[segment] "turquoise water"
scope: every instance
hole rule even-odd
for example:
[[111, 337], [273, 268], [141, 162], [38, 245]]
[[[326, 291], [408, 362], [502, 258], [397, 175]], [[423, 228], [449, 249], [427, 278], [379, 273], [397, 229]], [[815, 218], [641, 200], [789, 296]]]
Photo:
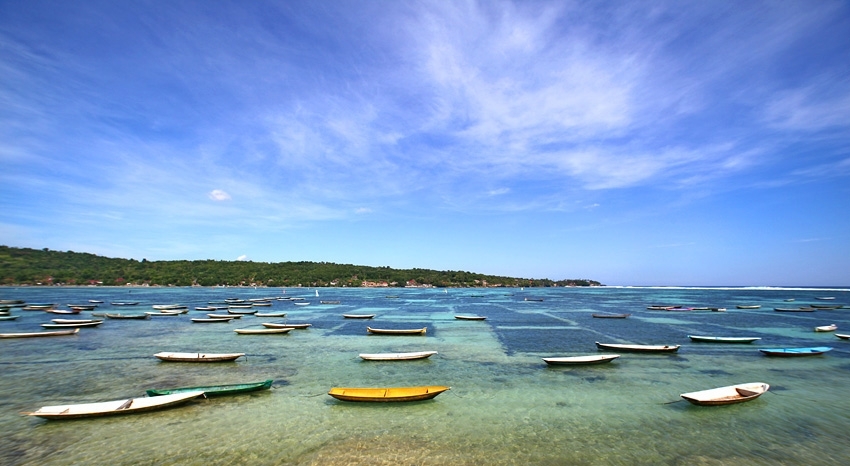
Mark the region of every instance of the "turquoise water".
[[[151, 312], [151, 305], [176, 303], [197, 306], [230, 297], [302, 296], [312, 304], [302, 307], [283, 300], [259, 312], [287, 311], [287, 323], [312, 323], [312, 327], [282, 335], [238, 335], [231, 330], [284, 319], [246, 316], [228, 324], [193, 324], [188, 318], [206, 313], [191, 310], [187, 315], [138, 321], [108, 320], [98, 328], [82, 328], [77, 336], [28, 339], [0, 339], [0, 464], [161, 464], [216, 465], [239, 464], [487, 465], [786, 464], [826, 465], [850, 463], [850, 387], [850, 343], [812, 328], [836, 322], [839, 333], [850, 333], [850, 309], [794, 313], [773, 312], [773, 308], [825, 303], [814, 298], [833, 295], [835, 304], [850, 305], [850, 289], [777, 289], [565, 288], [531, 289], [319, 289], [319, 298], [313, 289], [187, 288], [32, 288], [0, 288], [0, 298], [65, 304], [97, 299], [107, 302], [94, 312]], [[199, 400], [177, 408], [145, 414], [67, 421], [46, 421], [18, 414], [47, 405], [98, 402], [144, 395], [145, 389], [257, 381], [275, 378], [272, 390], [245, 395]], [[429, 401], [399, 404], [344, 403], [325, 394], [333, 386], [404, 386], [409, 385], [449, 385], [453, 389]], [[594, 342], [683, 345], [678, 353], [669, 355], [625, 353], [609, 365], [549, 368], [541, 357], [598, 354]], [[771, 391], [752, 402], [720, 407], [697, 407], [680, 400], [679, 393], [755, 381], [770, 383]], [[221, 364], [165, 363], [152, 356], [159, 351], [245, 352], [248, 358]], [[0, 333], [41, 330], [39, 324], [61, 316], [35, 311], [13, 310], [20, 319], [0, 322]], [[763, 357], [758, 347], [833, 346], [834, 350], [822, 356], [786, 359]], [[426, 360], [399, 362], [365, 362], [357, 354], [433, 350], [440, 353]], [[762, 337], [750, 345], [690, 343], [687, 334]], [[366, 325], [382, 328], [428, 328], [426, 336], [367, 336]], [[726, 307], [728, 312], [671, 312], [646, 310], [650, 304]], [[593, 319], [593, 312], [632, 313], [629, 319]], [[342, 319], [343, 313], [378, 314], [374, 320]], [[486, 321], [454, 320], [456, 314], [488, 316]], [[110, 307], [114, 301], [141, 301], [137, 307]], [[760, 310], [738, 310], [736, 304], [760, 304]], [[339, 300], [341, 304], [321, 305], [319, 300]]]

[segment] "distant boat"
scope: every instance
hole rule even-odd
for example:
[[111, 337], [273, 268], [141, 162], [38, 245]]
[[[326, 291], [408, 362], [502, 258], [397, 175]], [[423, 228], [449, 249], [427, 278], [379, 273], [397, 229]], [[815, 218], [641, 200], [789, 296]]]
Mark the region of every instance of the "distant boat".
[[138, 302], [111, 302], [110, 304], [114, 306], [132, 306], [137, 305], [140, 303]]
[[846, 340], [850, 339], [850, 335], [842, 334], [837, 334], [836, 332], [835, 336], [841, 339]]
[[540, 302], [545, 301], [541, 298], [524, 298], [524, 301], [535, 302]]
[[106, 313], [105, 316], [111, 319], [133, 319], [140, 320], [149, 319], [149, 316], [146, 314], [120, 314]]
[[419, 352], [391, 353], [361, 354], [358, 356], [365, 360], [382, 361], [414, 360], [428, 358], [433, 355], [439, 353], [436, 351], [421, 351]]
[[209, 313], [206, 317], [213, 319], [241, 319], [242, 315], [236, 314], [221, 314]]
[[305, 329], [313, 325], [309, 323], [288, 324], [286, 323], [282, 324], [278, 323], [262, 323], [263, 326], [267, 328], [275, 328], [279, 329], [283, 328], [300, 329]]
[[628, 318], [631, 314], [627, 313], [623, 314], [611, 314], [599, 313], [596, 313], [592, 314], [593, 319], [594, 318], [612, 318], [621, 319]]
[[620, 357], [620, 355], [614, 354], [610, 355], [594, 355], [584, 356], [562, 357], [541, 358], [549, 365], [584, 365], [608, 363], [609, 362]]
[[103, 321], [100, 319], [65, 319], [57, 318], [55, 319], [51, 319], [51, 323], [62, 324], [82, 323], [99, 322]]
[[836, 298], [832, 297], [817, 297], [814, 299], [821, 300], [833, 300]]
[[229, 314], [248, 315], [254, 314], [258, 311], [256, 309], [246, 308], [235, 308], [231, 307], [229, 307], [227, 311]]
[[55, 329], [56, 328], [73, 328], [90, 327], [94, 327], [99, 325], [103, 323], [102, 319], [97, 321], [85, 322], [63, 323], [49, 323], [41, 324], [42, 327], [47, 328]]
[[759, 337], [727, 337], [705, 336], [687, 335], [691, 340], [695, 342], [727, 343], [750, 343], [762, 339]]
[[105, 302], [101, 300], [99, 300], [89, 299], [88, 302], [91, 303], [99, 304]]
[[304, 302], [298, 301], [300, 302], [294, 302], [293, 304], [297, 306], [306, 306], [310, 304], [309, 302]]
[[291, 328], [253, 328], [233, 329], [238, 334], [250, 335], [267, 334], [284, 334], [289, 332], [294, 329], [290, 327]]
[[485, 316], [462, 315], [454, 315], [455, 319], [464, 320], [472, 320], [479, 321], [486, 320]]
[[420, 329], [379, 329], [367, 327], [367, 332], [372, 334], [393, 335], [425, 335], [427, 330], [427, 326]]
[[203, 395], [204, 391], [194, 391], [158, 397], [144, 397], [97, 403], [79, 404], [42, 407], [36, 411], [25, 414], [46, 419], [70, 419], [114, 415], [140, 413], [173, 406], [183, 403]]
[[270, 379], [260, 382], [206, 386], [190, 387], [185, 387], [169, 389], [150, 389], [146, 390], [147, 395], [151, 397], [162, 396], [197, 391], [202, 391], [206, 397], [238, 394], [270, 389], [274, 379]]
[[762, 306], [758, 305], [737, 305], [736, 307], [739, 309], [758, 309]]
[[179, 310], [188, 309], [188, 307], [184, 305], [176, 304], [168, 304], [166, 305], [152, 305], [152, 308], [156, 310]]
[[40, 332], [31, 332], [9, 333], [4, 333], [0, 334], [0, 338], [21, 338], [44, 337], [60, 336], [67, 335], [71, 335], [75, 334], [79, 332], [79, 328], [75, 328], [67, 330], [52, 331]]
[[815, 308], [805, 308], [799, 307], [797, 308], [774, 308], [774, 311], [781, 312], [813, 312]]
[[178, 316], [182, 314], [180, 312], [158, 311], [146, 311], [145, 314], [152, 317], [171, 316]]
[[3, 321], [14, 320], [21, 316], [17, 315], [0, 315], [0, 321]]
[[829, 332], [834, 331], [838, 328], [836, 324], [829, 324], [831, 325], [821, 326], [815, 327], [814, 331], [817, 332]]
[[227, 317], [225, 318], [191, 318], [192, 323], [228, 323], [235, 318], [231, 317]]
[[784, 300], [786, 302], [791, 302], [795, 301], [795, 298], [789, 298]]
[[769, 385], [765, 383], [757, 382], [734, 385], [682, 394], [680, 396], [693, 404], [705, 406], [724, 405], [750, 401], [758, 397], [769, 390]]
[[681, 345], [640, 345], [618, 344], [604, 344], [596, 341], [596, 346], [600, 349], [636, 352], [677, 352]]
[[96, 308], [97, 306], [93, 304], [68, 304], [68, 307], [72, 309], [85, 310], [92, 310]]
[[765, 349], [759, 349], [759, 351], [768, 356], [790, 357], [820, 355], [833, 349], [832, 347], [810, 347], [806, 348], [787, 348]]
[[44, 311], [46, 312], [56, 314], [63, 314], [67, 315], [72, 314], [80, 314], [80, 310], [73, 309], [69, 310], [59, 309], [48, 309]]
[[417, 387], [368, 388], [333, 388], [327, 393], [332, 397], [344, 401], [367, 402], [397, 402], [416, 401], [432, 399], [441, 393], [450, 389], [450, 387], [444, 386], [421, 386]]
[[287, 313], [283, 312], [259, 313], [259, 312], [255, 314], [253, 314], [257, 317], [285, 317]]
[[817, 309], [821, 309], [828, 310], [837, 309], [841, 307], [841, 305], [831, 304], [811, 304], [810, 306], [813, 308]]
[[163, 361], [176, 362], [227, 362], [232, 361], [246, 355], [243, 353], [196, 353], [174, 352], [162, 352], [154, 354], [154, 356]]
[[343, 317], [349, 319], [371, 319], [375, 317], [375, 314], [343, 314]]
[[339, 304], [342, 302], [338, 300], [323, 300], [319, 302], [321, 303], [319, 304]]

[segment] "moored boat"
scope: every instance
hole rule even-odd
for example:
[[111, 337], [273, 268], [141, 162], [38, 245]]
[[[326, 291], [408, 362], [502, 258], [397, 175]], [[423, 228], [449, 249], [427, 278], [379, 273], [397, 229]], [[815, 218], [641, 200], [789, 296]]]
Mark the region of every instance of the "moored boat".
[[3, 321], [14, 320], [20, 317], [19, 315], [12, 315], [7, 314], [3, 315], [0, 315], [0, 321]]
[[139, 304], [141, 302], [111, 302], [110, 304], [114, 306], [134, 306]]
[[270, 389], [274, 379], [270, 379], [260, 382], [255, 382], [235, 384], [227, 384], [206, 386], [174, 388], [170, 389], [150, 389], [146, 390], [147, 395], [151, 397], [155, 397], [197, 391], [202, 391], [207, 397], [238, 394]]
[[256, 309], [248, 308], [243, 308], [235, 309], [229, 306], [227, 311], [229, 314], [240, 315], [249, 315], [256, 314], [257, 310]]
[[71, 335], [75, 334], [79, 332], [79, 328], [73, 328], [73, 329], [53, 331], [39, 332], [26, 332], [8, 333], [4, 333], [0, 334], [0, 338], [21, 338], [44, 337], [60, 336], [67, 335]]
[[737, 305], [736, 307], [739, 309], [758, 309], [762, 306], [758, 305]]
[[774, 308], [774, 311], [781, 312], [814, 312], [815, 309], [810, 307], [808, 308], [799, 307], [795, 308]]
[[283, 312], [279, 312], [261, 313], [257, 312], [259, 313], [253, 314], [257, 317], [285, 317], [287, 313]]
[[149, 316], [146, 314], [121, 314], [105, 313], [105, 317], [112, 319], [131, 319], [140, 320], [149, 319]]
[[210, 313], [206, 315], [208, 318], [217, 319], [241, 319], [242, 315], [236, 314], [220, 314]]
[[831, 325], [821, 326], [815, 327], [814, 330], [816, 332], [829, 332], [834, 331], [838, 328], [836, 324], [829, 324]]
[[101, 416], [138, 413], [174, 406], [188, 401], [203, 395], [204, 391], [194, 391], [158, 397], [144, 397], [105, 402], [95, 403], [49, 406], [43, 407], [34, 412], [24, 414], [47, 419], [71, 419]]
[[436, 351], [421, 351], [419, 352], [389, 353], [359, 354], [359, 357], [365, 360], [380, 361], [388, 361], [409, 360], [424, 359], [439, 353]]
[[375, 314], [343, 314], [343, 317], [349, 319], [371, 319], [375, 317]]
[[759, 351], [768, 356], [790, 357], [820, 355], [833, 349], [832, 347], [807, 347], [805, 348], [773, 348], [769, 349], [767, 348], [759, 349]]
[[596, 342], [596, 346], [600, 349], [621, 351], [640, 352], [677, 352], [681, 345], [642, 345], [620, 344], [607, 344]]
[[725, 337], [707, 336], [687, 335], [691, 340], [695, 342], [723, 343], [750, 343], [762, 339], [759, 337]]
[[181, 312], [169, 311], [146, 311], [145, 314], [152, 317], [166, 317], [170, 316], [172, 317], [181, 315]]
[[837, 309], [841, 307], [841, 305], [831, 304], [810, 304], [810, 308], [811, 307], [816, 309], [831, 310]]
[[227, 317], [225, 318], [191, 318], [190, 320], [194, 323], [229, 323], [234, 317]]
[[419, 386], [415, 387], [368, 388], [333, 388], [327, 393], [332, 397], [344, 401], [367, 402], [395, 402], [416, 401], [432, 399], [441, 393], [450, 389], [450, 387], [444, 386]]
[[850, 335], [842, 334], [840, 334], [836, 333], [835, 336], [841, 339], [846, 340], [850, 339]]
[[769, 385], [761, 382], [747, 383], [681, 394], [680, 396], [693, 404], [705, 406], [724, 405], [750, 401], [758, 397], [769, 390]]
[[631, 315], [630, 313], [620, 314], [595, 313], [591, 315], [594, 318], [613, 318], [620, 319], [627, 318]]
[[176, 362], [226, 362], [233, 361], [245, 355], [245, 353], [198, 353], [176, 352], [162, 352], [154, 354], [154, 356], [163, 361]]
[[612, 354], [610, 355], [591, 355], [583, 356], [561, 357], [556, 357], [542, 358], [548, 365], [584, 365], [608, 363], [621, 356], [616, 354]]
[[319, 304], [339, 304], [342, 302], [338, 300], [323, 300], [319, 302], [321, 303]]
[[284, 328], [301, 329], [305, 329], [313, 325], [312, 324], [306, 323], [290, 324], [282, 323], [284, 324], [278, 323], [263, 323], [261, 324], [267, 328], [278, 328], [276, 329]]
[[67, 319], [57, 318], [55, 319], [51, 319], [51, 323], [62, 324], [84, 323], [97, 322], [102, 322], [102, 319]]
[[238, 334], [248, 335], [269, 334], [284, 334], [294, 329], [292, 328], [244, 328], [242, 329], [233, 329]]
[[104, 322], [101, 319], [96, 321], [86, 322], [62, 323], [49, 323], [41, 324], [42, 327], [55, 329], [56, 328], [72, 328], [93, 327], [98, 326]]
[[479, 321], [486, 320], [486, 316], [468, 315], [454, 315], [455, 319], [462, 320], [470, 320]]
[[371, 334], [394, 335], [425, 335], [427, 330], [427, 326], [419, 329], [379, 329], [367, 327], [367, 332]]

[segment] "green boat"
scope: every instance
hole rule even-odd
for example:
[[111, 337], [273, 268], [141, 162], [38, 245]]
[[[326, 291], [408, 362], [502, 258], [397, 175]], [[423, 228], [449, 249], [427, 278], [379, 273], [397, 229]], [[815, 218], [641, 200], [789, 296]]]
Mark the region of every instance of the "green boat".
[[269, 389], [274, 381], [270, 379], [265, 381], [260, 382], [237, 384], [178, 388], [170, 389], [150, 389], [146, 391], [148, 396], [158, 396], [167, 395], [185, 392], [199, 391], [203, 391], [205, 396], [220, 396], [244, 393], [261, 390]]

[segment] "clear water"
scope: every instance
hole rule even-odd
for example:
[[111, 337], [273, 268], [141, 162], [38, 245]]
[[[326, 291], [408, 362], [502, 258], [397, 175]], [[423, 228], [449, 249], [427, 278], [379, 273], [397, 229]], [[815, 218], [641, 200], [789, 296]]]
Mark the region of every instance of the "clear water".
[[[193, 307], [229, 297], [303, 296], [312, 303], [307, 307], [280, 300], [260, 312], [287, 311], [287, 323], [310, 322], [313, 327], [283, 335], [238, 335], [231, 330], [284, 319], [246, 316], [228, 324], [194, 324], [188, 319], [203, 312], [139, 321], [108, 320], [98, 328], [82, 328], [77, 336], [28, 339], [0, 339], [0, 464], [157, 464], [217, 465], [238, 464], [489, 465], [790, 464], [825, 465], [850, 463], [850, 343], [812, 328], [836, 322], [840, 333], [850, 333], [850, 309], [795, 313], [773, 312], [773, 308], [819, 303], [817, 296], [836, 296], [834, 303], [850, 305], [850, 290], [762, 289], [641, 289], [636, 288], [552, 289], [319, 289], [320, 298], [309, 289], [187, 288], [56, 288], [0, 288], [0, 298], [65, 304], [97, 299], [107, 302], [94, 312], [144, 312], [153, 304], [182, 303]], [[237, 396], [199, 400], [181, 407], [145, 414], [67, 421], [47, 421], [18, 414], [47, 405], [107, 401], [143, 395], [146, 389], [256, 381], [275, 378], [272, 390]], [[453, 389], [430, 401], [395, 404], [344, 403], [325, 394], [333, 386], [404, 386], [409, 385], [449, 385]], [[550, 368], [541, 357], [598, 354], [594, 342], [683, 345], [678, 354], [626, 354], [608, 365]], [[679, 393], [754, 381], [769, 382], [772, 390], [753, 402], [719, 407], [697, 407], [680, 400]], [[165, 363], [152, 356], [159, 351], [245, 352], [248, 358], [221, 364]], [[58, 315], [16, 310], [19, 320], [0, 322], [0, 333], [41, 330], [39, 325]], [[820, 357], [765, 358], [757, 348], [831, 346], [836, 349]], [[365, 362], [358, 353], [438, 350], [429, 360], [399, 362]], [[687, 334], [762, 337], [751, 345], [690, 343]], [[395, 328], [428, 327], [427, 336], [379, 336], [366, 334], [365, 326]], [[728, 312], [671, 312], [646, 310], [651, 304], [726, 307]], [[593, 312], [632, 313], [629, 319], [593, 319]], [[376, 313], [375, 320], [342, 319], [343, 313]], [[454, 320], [456, 314], [488, 316], [486, 321]], [[112, 301], [141, 301], [138, 307], [111, 307]], [[759, 310], [737, 310], [736, 304], [761, 304]], [[339, 305], [321, 305], [318, 300], [340, 300]]]

